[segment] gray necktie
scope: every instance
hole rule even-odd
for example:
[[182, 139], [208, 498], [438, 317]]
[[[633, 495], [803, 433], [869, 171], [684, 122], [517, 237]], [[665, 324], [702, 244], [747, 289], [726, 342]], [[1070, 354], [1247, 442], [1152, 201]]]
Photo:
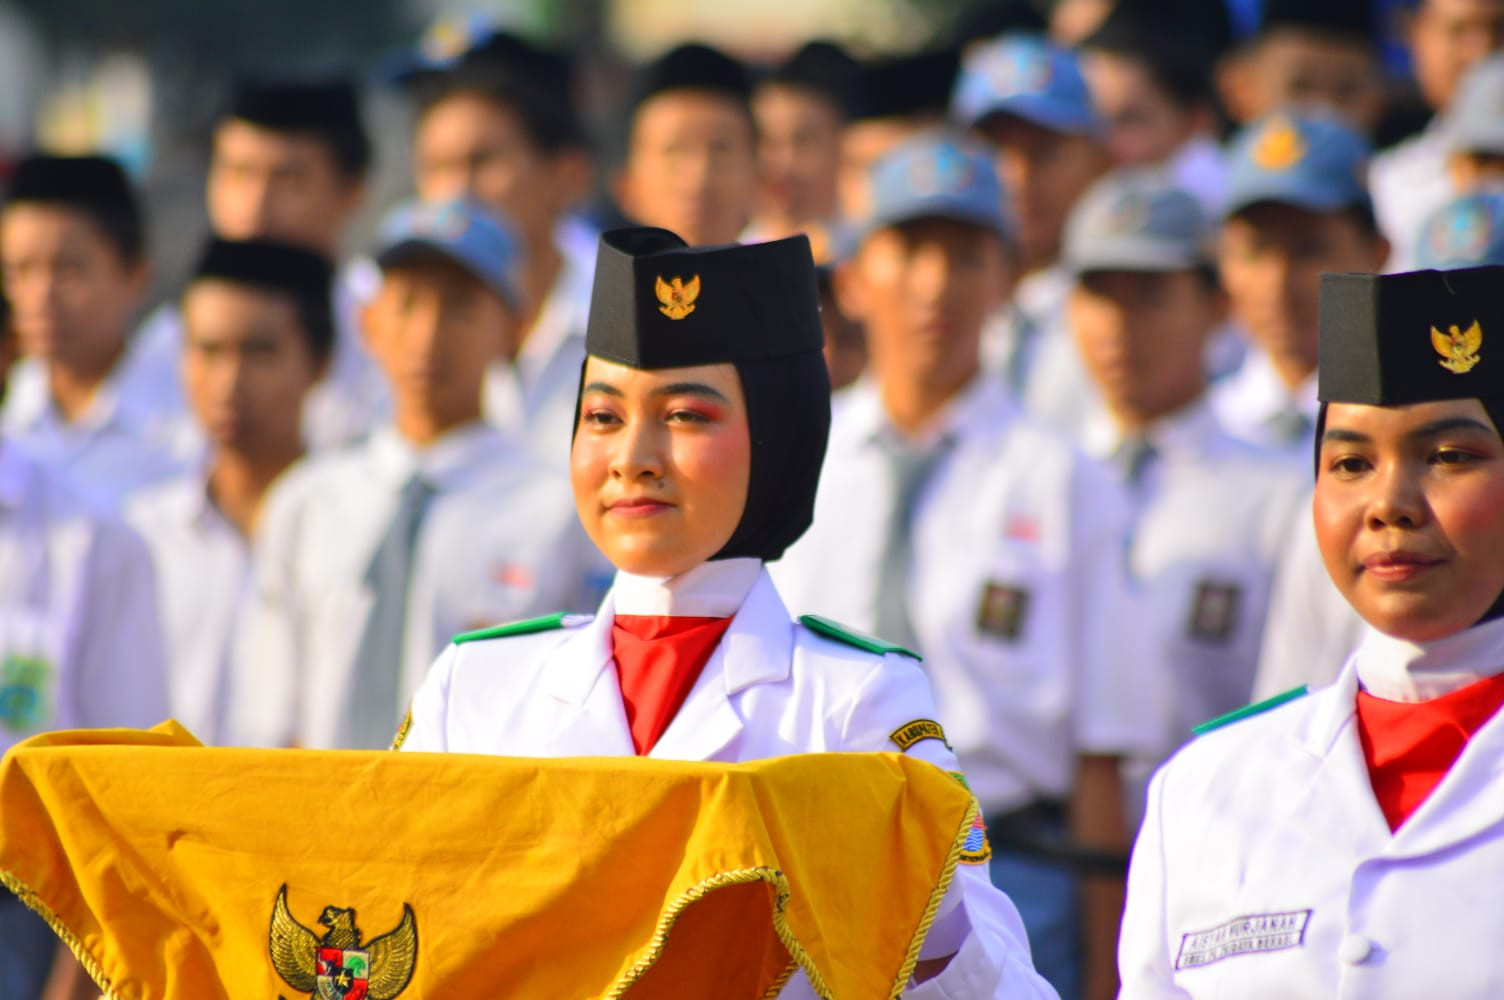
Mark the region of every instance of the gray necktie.
[[1265, 426], [1278, 444], [1292, 446], [1305, 443], [1314, 432], [1314, 421], [1303, 412], [1291, 409], [1284, 409], [1265, 419]]
[[346, 747], [376, 749], [389, 746], [404, 711], [399, 703], [408, 595], [415, 545], [424, 514], [435, 489], [416, 474], [404, 486], [386, 533], [373, 555], [364, 578], [374, 597], [355, 662], [353, 694], [344, 730], [348, 735]]
[[908, 609], [906, 586], [910, 574], [914, 512], [920, 495], [939, 463], [950, 451], [953, 441], [947, 437], [928, 449], [920, 449], [895, 438], [882, 440], [883, 451], [889, 460], [893, 505], [880, 564], [875, 629], [879, 637], [918, 652], [919, 645]]
[[1156, 456], [1156, 450], [1146, 437], [1135, 435], [1124, 439], [1111, 456], [1111, 462], [1127, 485], [1136, 486], [1140, 483]]

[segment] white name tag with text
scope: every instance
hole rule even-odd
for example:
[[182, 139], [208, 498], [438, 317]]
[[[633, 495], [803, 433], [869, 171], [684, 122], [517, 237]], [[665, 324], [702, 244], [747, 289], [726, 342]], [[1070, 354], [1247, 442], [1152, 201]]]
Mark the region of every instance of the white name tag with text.
[[1307, 909], [1265, 914], [1241, 916], [1209, 929], [1184, 934], [1175, 964], [1176, 970], [1194, 968], [1239, 955], [1283, 950], [1303, 946], [1307, 926], [1313, 911]]

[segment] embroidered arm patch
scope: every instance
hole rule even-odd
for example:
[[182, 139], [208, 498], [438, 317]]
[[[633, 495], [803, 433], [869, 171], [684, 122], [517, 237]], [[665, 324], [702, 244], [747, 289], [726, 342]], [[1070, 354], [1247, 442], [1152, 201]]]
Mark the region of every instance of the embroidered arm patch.
[[902, 751], [907, 752], [912, 746], [926, 739], [937, 739], [949, 749], [951, 748], [939, 723], [929, 719], [918, 719], [901, 726], [890, 734], [890, 738]]

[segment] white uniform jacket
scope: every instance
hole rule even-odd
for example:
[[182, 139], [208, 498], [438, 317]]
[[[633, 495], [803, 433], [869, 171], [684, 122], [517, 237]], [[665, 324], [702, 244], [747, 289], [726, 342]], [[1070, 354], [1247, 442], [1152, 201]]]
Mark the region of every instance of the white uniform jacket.
[[406, 482], [417, 472], [436, 489], [414, 543], [402, 648], [401, 703], [391, 705], [392, 726], [448, 638], [460, 632], [584, 603], [587, 545], [563, 479], [540, 468], [519, 445], [487, 425], [476, 422], [418, 451], [387, 427], [356, 448], [311, 457], [285, 474], [271, 490], [253, 552], [253, 589], [234, 643], [225, 740], [234, 745], [352, 748], [351, 713], [361, 679], [357, 657], [377, 596], [365, 573], [391, 522]]
[[[933, 718], [934, 709], [925, 679], [914, 659], [898, 654], [877, 655], [822, 636], [792, 621], [769, 576], [761, 573], [679, 711], [648, 756], [663, 759], [736, 762], [809, 752], [898, 750], [890, 735], [913, 720]], [[598, 617], [580, 616], [558, 630], [448, 646], [413, 701], [412, 724], [402, 749], [546, 757], [634, 755], [612, 655], [613, 596], [608, 594]], [[986, 865], [961, 865], [920, 956], [944, 955], [959, 949], [944, 974], [907, 994], [916, 998], [1052, 997], [1054, 992], [1033, 971], [1024, 930], [1012, 903], [988, 882]], [[952, 772], [959, 767], [942, 741], [927, 738], [912, 745], [908, 752]], [[798, 974], [782, 992], [786, 998], [812, 995], [806, 979]]]
[[1148, 813], [1133, 854], [1119, 956], [1123, 1000], [1155, 998], [1280, 998], [1284, 1000], [1398, 1000], [1504, 996], [1503, 918], [1498, 889], [1504, 872], [1504, 715], [1495, 716], [1476, 734], [1433, 793], [1394, 834], [1376, 802], [1360, 745], [1355, 712], [1358, 654], [1332, 687], [1201, 737], [1170, 761], [1152, 782]]

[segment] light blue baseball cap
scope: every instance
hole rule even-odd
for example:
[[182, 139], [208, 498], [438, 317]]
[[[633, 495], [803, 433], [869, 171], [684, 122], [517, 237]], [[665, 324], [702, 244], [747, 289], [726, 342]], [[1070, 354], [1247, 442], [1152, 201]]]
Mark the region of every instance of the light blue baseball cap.
[[951, 116], [964, 126], [974, 126], [993, 114], [1009, 114], [1055, 132], [1096, 135], [1101, 132], [1101, 121], [1094, 108], [1089, 91], [1075, 56], [1041, 36], [1029, 34], [1005, 35], [972, 49], [966, 56], [952, 94]]
[[1061, 256], [1063, 264], [1076, 275], [1100, 271], [1167, 272], [1196, 269], [1211, 264], [1208, 221], [1198, 201], [1159, 171], [1136, 169], [1115, 171], [1100, 180], [1084, 194], [1071, 213], [1064, 231]]
[[941, 218], [964, 222], [994, 231], [1007, 243], [1016, 244], [1017, 230], [1006, 206], [1006, 194], [989, 157], [980, 150], [941, 131], [929, 131], [911, 138], [875, 162], [870, 171], [870, 213], [860, 231], [861, 240], [876, 230], [924, 218]]
[[376, 262], [384, 269], [433, 255], [441, 256], [460, 266], [498, 294], [515, 311], [522, 307], [523, 246], [508, 221], [493, 210], [471, 198], [439, 202], [409, 201], [392, 210], [381, 225]]
[[1504, 265], [1504, 189], [1492, 188], [1455, 199], [1431, 215], [1423, 226], [1417, 249], [1417, 263], [1421, 269], [1447, 270], [1488, 265]]
[[1453, 151], [1504, 155], [1504, 53], [1496, 53], [1475, 64], [1462, 79], [1455, 100], [1447, 113], [1445, 123]]
[[1275, 112], [1249, 125], [1235, 137], [1228, 155], [1227, 196], [1224, 208], [1224, 218], [1259, 202], [1277, 202], [1322, 213], [1372, 205], [1366, 179], [1371, 146], [1361, 133], [1340, 116], [1324, 112], [1288, 109]]

